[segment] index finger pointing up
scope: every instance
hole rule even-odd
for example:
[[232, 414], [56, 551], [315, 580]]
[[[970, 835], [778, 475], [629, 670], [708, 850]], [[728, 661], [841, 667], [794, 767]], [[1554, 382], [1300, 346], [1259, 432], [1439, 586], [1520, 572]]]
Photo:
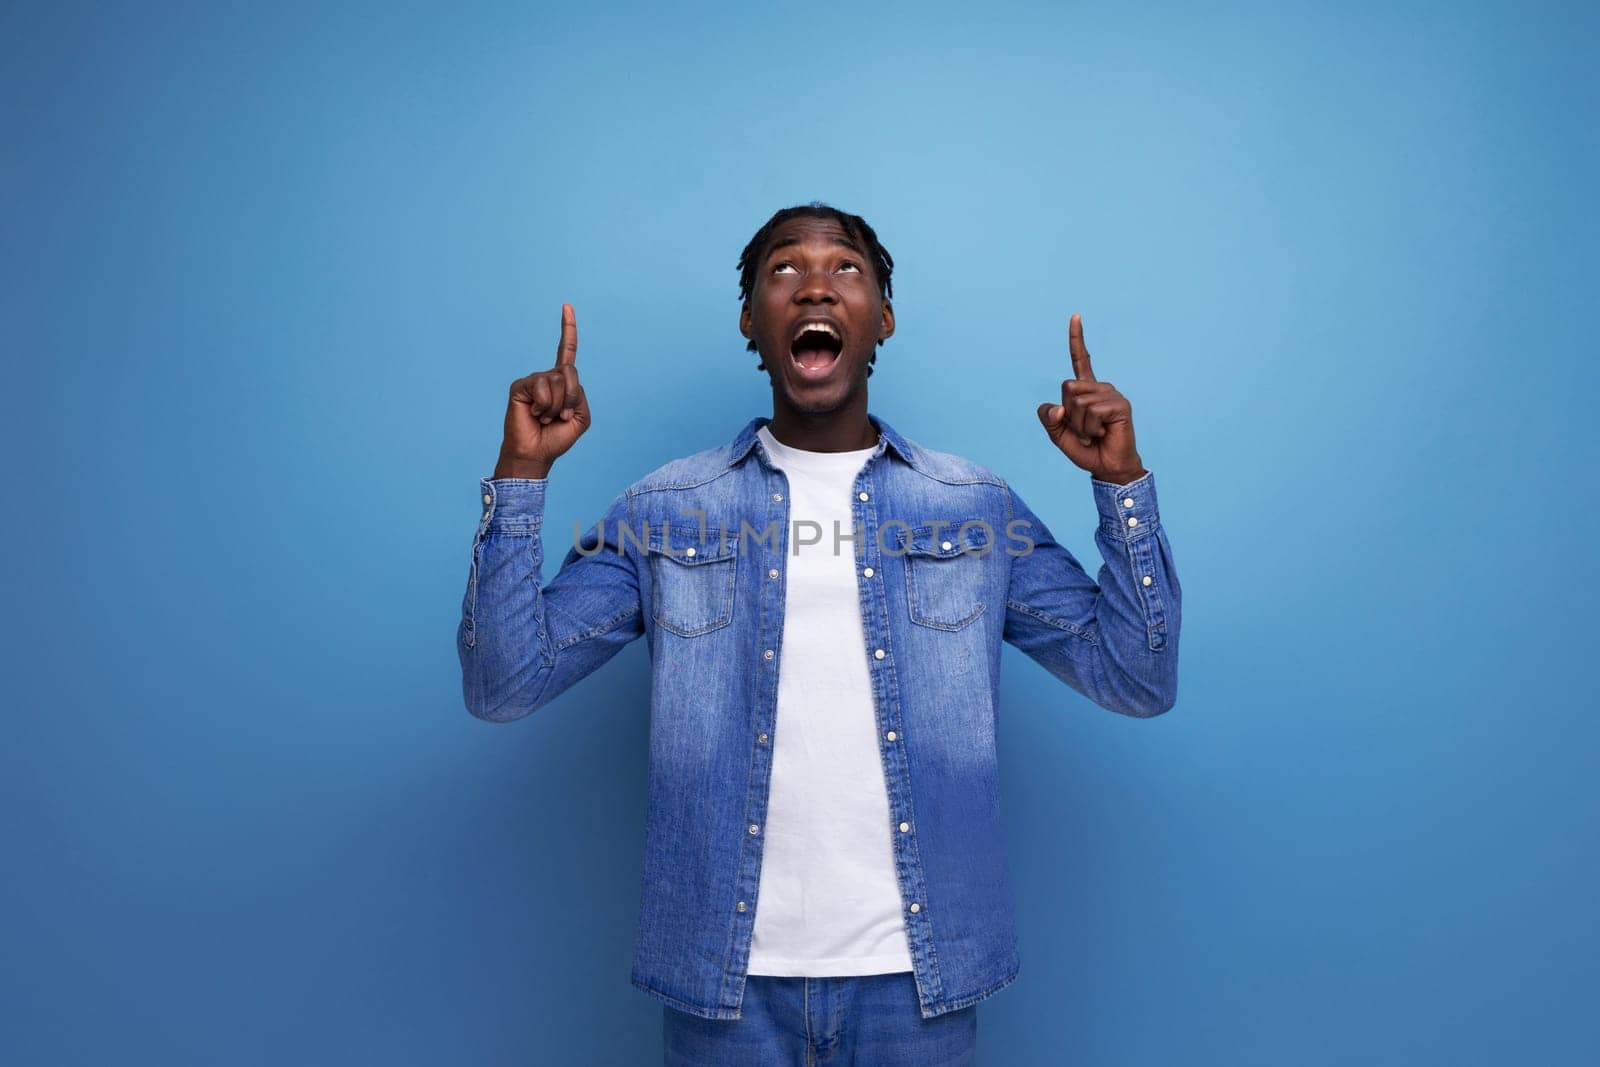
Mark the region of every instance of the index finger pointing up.
[[556, 366], [574, 365], [577, 347], [577, 330], [574, 311], [570, 304], [562, 304], [562, 313], [561, 336], [556, 357]]
[[1090, 355], [1084, 343], [1080, 314], [1073, 314], [1070, 319], [1069, 328], [1069, 345], [1074, 375], [1078, 380], [1092, 382], [1096, 380], [1091, 367]]

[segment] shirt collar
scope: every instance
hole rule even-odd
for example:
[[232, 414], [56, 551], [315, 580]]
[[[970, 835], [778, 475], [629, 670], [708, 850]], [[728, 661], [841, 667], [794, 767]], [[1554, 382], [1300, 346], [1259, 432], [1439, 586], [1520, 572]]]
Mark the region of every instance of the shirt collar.
[[[879, 441], [873, 458], [884, 453], [885, 449], [892, 449], [906, 462], [915, 469], [921, 470], [923, 465], [919, 447], [899, 434], [883, 419], [869, 412], [867, 418], [879, 432]], [[755, 416], [741, 429], [731, 443], [728, 462], [730, 467], [744, 460], [749, 453], [758, 443], [757, 431], [772, 421], [770, 416]]]

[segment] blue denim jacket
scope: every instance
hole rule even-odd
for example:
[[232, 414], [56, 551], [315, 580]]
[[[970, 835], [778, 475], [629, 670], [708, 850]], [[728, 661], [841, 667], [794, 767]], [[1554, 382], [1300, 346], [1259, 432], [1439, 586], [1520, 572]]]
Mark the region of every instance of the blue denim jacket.
[[[783, 644], [786, 566], [791, 536], [788, 485], [755, 433], [769, 418], [757, 416], [729, 443], [666, 463], [617, 495], [600, 521], [572, 540], [556, 576], [542, 581], [544, 479], [482, 479], [482, 508], [457, 637], [466, 707], [476, 717], [499, 722], [518, 720], [553, 700], [643, 634], [652, 662], [647, 823], [632, 984], [668, 1005], [710, 1019], [740, 1018], [760, 875]], [[995, 744], [1002, 640], [1009, 641], [1095, 704], [1128, 716], [1151, 717], [1171, 709], [1176, 699], [1181, 594], [1150, 473], [1125, 486], [1090, 478], [1099, 519], [1095, 540], [1104, 561], [1096, 583], [1004, 480], [974, 462], [916, 445], [870, 414], [881, 439], [854, 482], [854, 530], [825, 531], [823, 544], [854, 553], [881, 757], [890, 805], [890, 838], [922, 1016], [929, 1018], [979, 1001], [1012, 982], [1019, 969]]]

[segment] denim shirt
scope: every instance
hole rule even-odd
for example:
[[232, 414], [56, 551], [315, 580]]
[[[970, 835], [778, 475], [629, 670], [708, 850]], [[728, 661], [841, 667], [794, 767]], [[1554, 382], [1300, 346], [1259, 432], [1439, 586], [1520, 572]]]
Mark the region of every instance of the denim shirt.
[[1089, 478], [1098, 514], [1095, 541], [1104, 561], [1096, 582], [1002, 478], [967, 459], [921, 447], [870, 414], [880, 439], [852, 486], [855, 530], [790, 529], [788, 483], [755, 434], [770, 418], [753, 417], [730, 443], [666, 463], [615, 496], [603, 518], [574, 539], [554, 578], [542, 580], [544, 479], [481, 479], [482, 506], [457, 636], [466, 707], [475, 717], [498, 722], [515, 721], [551, 702], [642, 634], [652, 662], [647, 820], [632, 985], [676, 1009], [711, 1019], [740, 1019], [759, 886], [782, 657], [787, 557], [803, 543], [854, 554], [880, 755], [891, 812], [887, 826], [923, 1018], [971, 1005], [1013, 982], [1019, 963], [995, 748], [1002, 641], [1008, 641], [1093, 703], [1126, 716], [1151, 717], [1171, 709], [1176, 699], [1181, 591], [1158, 513], [1153, 473], [1124, 486]]

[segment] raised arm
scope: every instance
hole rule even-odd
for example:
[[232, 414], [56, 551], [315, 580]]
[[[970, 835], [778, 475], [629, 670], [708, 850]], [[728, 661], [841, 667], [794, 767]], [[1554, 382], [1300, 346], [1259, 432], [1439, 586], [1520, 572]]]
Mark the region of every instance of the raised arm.
[[1041, 403], [1037, 413], [1052, 441], [1077, 466], [1088, 471], [1099, 520], [1094, 539], [1104, 561], [1096, 582], [1021, 498], [1011, 491], [1012, 519], [1030, 543], [1014, 544], [1004, 637], [1067, 684], [1109, 711], [1146, 718], [1170, 710], [1176, 701], [1181, 592], [1166, 533], [1161, 526], [1153, 475], [1143, 467], [1135, 445], [1130, 403], [1111, 384], [1095, 379], [1078, 315], [1071, 316], [1069, 339], [1074, 376], [1061, 382], [1061, 404]]
[[1090, 479], [1099, 519], [1094, 539], [1104, 562], [1095, 581], [1069, 550], [1056, 541], [1045, 523], [1011, 490], [1013, 520], [1019, 520], [1008, 590], [1004, 637], [1064, 682], [1107, 710], [1137, 717], [1153, 717], [1171, 709], [1177, 698], [1178, 639], [1181, 621], [1181, 590], [1167, 537], [1160, 523], [1153, 473], [1125, 485]]
[[627, 494], [616, 497], [601, 520], [586, 531], [568, 551], [555, 578], [542, 582], [544, 498], [551, 466], [590, 425], [590, 413], [576, 369], [576, 320], [571, 305], [562, 305], [562, 335], [554, 368], [519, 379], [511, 385], [500, 457], [493, 478], [480, 480], [482, 510], [456, 637], [466, 706], [475, 717], [508, 722], [529, 715], [590, 673], [643, 632], [637, 555], [622, 552], [620, 528], [629, 521]]

